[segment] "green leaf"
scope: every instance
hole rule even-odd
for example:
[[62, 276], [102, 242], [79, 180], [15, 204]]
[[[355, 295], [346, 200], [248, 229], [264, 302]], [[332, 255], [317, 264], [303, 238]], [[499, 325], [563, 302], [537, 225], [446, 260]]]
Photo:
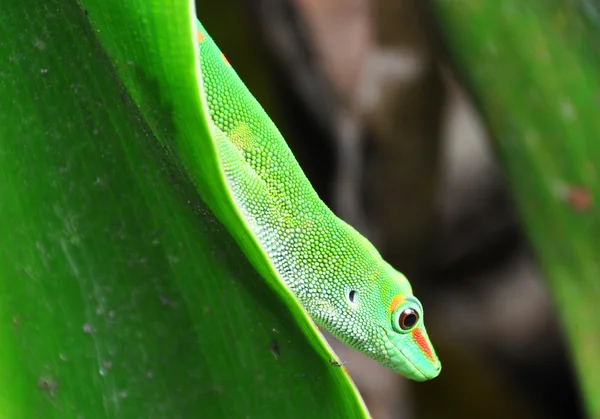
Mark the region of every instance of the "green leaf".
[[[7, 418], [279, 417], [363, 417], [368, 414], [345, 371], [328, 363], [333, 355], [294, 298], [275, 282], [267, 282], [259, 275], [220, 220], [231, 228], [236, 221], [223, 191], [202, 114], [193, 64], [193, 10], [187, 1], [112, 0], [46, 1], [25, 0], [4, 5], [0, 20], [0, 56], [5, 58], [0, 69], [0, 230], [3, 242], [0, 252], [0, 374], [4, 386], [0, 396], [0, 412]], [[238, 229], [232, 233], [240, 240], [246, 232]], [[212, 202], [218, 219], [204, 202]]]
[[598, 256], [600, 241], [600, 193], [598, 167], [600, 160], [600, 66], [598, 40], [597, 2], [586, 0], [571, 1], [561, 0], [524, 2], [515, 0], [469, 0], [457, 2], [434, 0], [433, 5], [454, 59], [471, 88], [493, 135], [495, 146], [506, 174], [526, 228], [549, 282], [558, 316], [562, 321], [581, 383], [581, 389], [591, 417], [600, 418], [600, 260]]

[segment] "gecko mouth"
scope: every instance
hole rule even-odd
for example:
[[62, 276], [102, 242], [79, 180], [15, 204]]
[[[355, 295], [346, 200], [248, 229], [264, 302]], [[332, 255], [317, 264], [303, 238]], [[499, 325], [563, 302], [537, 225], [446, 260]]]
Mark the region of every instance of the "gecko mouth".
[[[418, 373], [421, 379], [420, 381], [425, 381], [429, 379], [426, 374], [417, 367], [404, 353], [393, 341], [388, 334], [388, 332], [385, 328], [381, 327], [384, 332], [385, 337], [395, 350], [396, 354], [392, 354], [398, 356], [398, 355], [404, 359], [406, 365], [410, 366], [413, 372]], [[394, 356], [390, 356], [393, 360]], [[392, 368], [395, 369], [397, 368]]]

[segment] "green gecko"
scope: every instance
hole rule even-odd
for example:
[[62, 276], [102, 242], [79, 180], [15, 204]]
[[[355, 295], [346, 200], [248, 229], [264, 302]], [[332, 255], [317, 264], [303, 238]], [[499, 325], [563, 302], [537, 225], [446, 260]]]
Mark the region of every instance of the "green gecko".
[[439, 375], [442, 366], [429, 340], [423, 321], [423, 309], [406, 278], [386, 262], [370, 242], [349, 225], [337, 217], [320, 199], [303, 172], [278, 129], [238, 76], [199, 21], [197, 21], [197, 36], [205, 109], [225, 180], [238, 209], [283, 282], [306, 309], [317, 325], [327, 330], [343, 342], [406, 377], [418, 381], [426, 381]]

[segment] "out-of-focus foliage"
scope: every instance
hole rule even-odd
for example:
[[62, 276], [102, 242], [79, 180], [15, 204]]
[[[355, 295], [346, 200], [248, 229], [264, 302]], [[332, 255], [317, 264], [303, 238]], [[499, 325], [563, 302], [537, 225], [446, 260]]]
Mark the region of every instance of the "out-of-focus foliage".
[[593, 417], [600, 417], [600, 261], [597, 253], [600, 246], [600, 194], [598, 165], [600, 160], [600, 49], [597, 44], [599, 24], [593, 2], [563, 1], [536, 2], [479, 0], [454, 1], [432, 0], [432, 4], [456, 67], [469, 85], [490, 128], [496, 148], [527, 230], [551, 287], [556, 309], [568, 339], [589, 413]]

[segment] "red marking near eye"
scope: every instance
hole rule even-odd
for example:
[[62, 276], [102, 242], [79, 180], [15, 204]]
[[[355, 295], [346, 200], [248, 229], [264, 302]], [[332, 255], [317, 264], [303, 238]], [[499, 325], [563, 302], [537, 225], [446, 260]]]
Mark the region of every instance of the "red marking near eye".
[[203, 33], [201, 32], [203, 31], [198, 30], [197, 33], [197, 41], [199, 42], [203, 42], [205, 38]]
[[399, 305], [405, 300], [405, 297], [401, 294], [394, 296], [390, 304], [389, 309], [390, 314], [394, 312]]
[[227, 59], [223, 53], [221, 53], [221, 57], [226, 64], [226, 65], [230, 65], [229, 61]]
[[434, 362], [434, 359], [432, 351], [427, 340], [420, 330], [419, 328], [415, 328], [411, 333], [412, 337], [419, 347], [427, 357], [429, 359]]

